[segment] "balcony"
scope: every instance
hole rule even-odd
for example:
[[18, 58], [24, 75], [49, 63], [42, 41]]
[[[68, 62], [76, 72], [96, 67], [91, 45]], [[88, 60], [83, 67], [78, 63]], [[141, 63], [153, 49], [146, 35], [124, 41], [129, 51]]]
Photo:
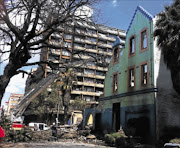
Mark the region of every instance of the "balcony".
[[77, 90], [73, 90], [72, 89], [71, 94], [83, 95], [92, 96], [99, 96], [104, 93], [102, 92], [103, 93], [97, 92], [90, 92]]
[[104, 84], [100, 84], [87, 82], [76, 82], [77, 85], [92, 86], [93, 87], [104, 88]]
[[51, 49], [50, 53], [51, 51], [51, 53], [56, 55], [60, 55], [61, 52], [59, 51], [61, 50], [57, 51], [55, 49]]
[[112, 48], [112, 45], [100, 43], [98, 43], [96, 44], [100, 47], [111, 48]]
[[96, 75], [90, 74], [88, 74], [76, 73], [77, 76], [87, 77], [92, 78], [99, 79], [103, 79], [104, 81], [105, 77], [105, 76]]
[[115, 39], [111, 37], [107, 37], [107, 36], [102, 34], [98, 34], [99, 39], [108, 40], [114, 42], [115, 40]]
[[80, 55], [73, 55], [73, 58], [82, 59], [87, 60], [85, 59], [90, 59], [91, 57], [90, 56], [82, 55], [78, 54]]

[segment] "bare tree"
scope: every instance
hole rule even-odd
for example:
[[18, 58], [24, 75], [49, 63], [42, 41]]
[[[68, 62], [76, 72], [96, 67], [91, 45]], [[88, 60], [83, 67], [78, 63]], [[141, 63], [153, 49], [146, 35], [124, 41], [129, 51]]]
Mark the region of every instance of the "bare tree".
[[[3, 95], [8, 84], [11, 78], [16, 75], [20, 73], [27, 74], [31, 74], [26, 71], [22, 69], [27, 66], [47, 64], [53, 69], [53, 65], [52, 61], [48, 61], [41, 59], [37, 62], [28, 62], [32, 57], [33, 53], [47, 48], [52, 48], [56, 49], [63, 48], [48, 41], [49, 38], [53, 33], [58, 32], [59, 27], [63, 24], [69, 24], [78, 19], [84, 20], [87, 13], [81, 13], [85, 10], [80, 11], [82, 6], [89, 5], [95, 2], [95, 0], [10, 0], [6, 1], [4, 0], [0, 0], [0, 43], [1, 47], [0, 54], [1, 58], [4, 54], [8, 54], [8, 58], [1, 61], [0, 62], [4, 62], [6, 60], [7, 64], [4, 69], [3, 73], [0, 77], [0, 102], [1, 102]], [[66, 47], [65, 50], [69, 50]]]

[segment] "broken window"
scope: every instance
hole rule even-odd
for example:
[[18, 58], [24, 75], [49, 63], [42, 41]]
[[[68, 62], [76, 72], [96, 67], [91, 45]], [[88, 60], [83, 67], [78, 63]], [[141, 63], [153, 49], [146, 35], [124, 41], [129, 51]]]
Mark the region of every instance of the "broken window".
[[147, 30], [143, 30], [145, 31], [141, 32], [141, 50], [146, 49], [148, 45], [147, 44], [148, 41], [147, 36]]
[[113, 53], [114, 63], [118, 62], [119, 58], [119, 49], [117, 48], [115, 48]]
[[135, 75], [134, 68], [130, 68], [132, 69], [129, 69], [129, 87], [132, 88], [135, 86]]
[[135, 36], [134, 36], [130, 38], [130, 53], [129, 54], [131, 55], [135, 53]]
[[115, 74], [113, 76], [113, 92], [117, 92], [118, 88], [118, 76], [119, 75]]
[[142, 79], [141, 84], [143, 85], [147, 85], [147, 79], [148, 81], [147, 73], [148, 75], [148, 71], [147, 67], [148, 69], [147, 64], [143, 64], [145, 65], [141, 65], [141, 81]]

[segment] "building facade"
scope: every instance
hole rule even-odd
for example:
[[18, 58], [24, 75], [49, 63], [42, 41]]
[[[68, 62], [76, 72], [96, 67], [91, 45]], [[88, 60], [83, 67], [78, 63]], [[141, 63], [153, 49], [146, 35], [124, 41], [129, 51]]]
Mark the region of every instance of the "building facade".
[[[97, 100], [99, 96], [103, 94], [104, 84], [105, 75], [108, 69], [108, 65], [111, 59], [113, 50], [112, 51], [112, 46], [117, 36], [123, 41], [121, 46], [124, 46], [125, 42], [125, 37], [126, 35], [124, 30], [117, 29], [101, 25], [91, 23], [91, 24], [85, 22], [83, 23], [74, 23], [68, 26], [64, 26], [59, 28], [59, 32], [52, 35], [50, 39], [49, 38], [50, 43], [57, 45], [62, 47], [62, 49], [52, 49], [42, 50], [41, 59], [51, 61], [54, 63], [59, 63], [55, 66], [61, 66], [65, 63], [71, 62], [75, 70], [77, 77], [77, 81], [73, 87], [71, 93], [71, 98], [72, 100], [78, 97], [83, 99], [88, 102], [93, 102]], [[50, 67], [46, 65], [45, 68], [45, 77], [52, 71]]]
[[180, 118], [178, 117], [180, 113], [178, 96], [173, 87], [170, 72], [163, 61], [162, 54], [156, 45], [156, 41], [153, 37], [153, 32], [156, 20], [153, 16], [146, 11], [142, 7], [138, 6], [135, 12], [127, 31], [126, 38], [125, 48], [118, 47], [120, 42], [119, 38], [113, 48], [113, 58], [111, 61], [105, 80], [104, 96], [99, 99], [99, 105], [94, 108], [86, 108], [84, 115], [84, 125], [86, 125], [86, 119], [88, 119], [89, 115], [93, 115], [94, 121], [95, 129], [106, 132], [118, 131], [121, 127], [127, 135], [143, 137], [145, 141], [152, 143], [164, 136], [178, 135], [180, 128]]
[[16, 106], [23, 97], [23, 94], [13, 94], [13, 92], [10, 96], [8, 103], [7, 115], [11, 115], [11, 112]]

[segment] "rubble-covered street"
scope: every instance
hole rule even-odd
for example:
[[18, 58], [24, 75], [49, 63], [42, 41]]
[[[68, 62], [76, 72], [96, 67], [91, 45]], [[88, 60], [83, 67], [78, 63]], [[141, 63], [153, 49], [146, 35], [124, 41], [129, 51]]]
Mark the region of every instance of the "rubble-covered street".
[[62, 142], [39, 142], [41, 143], [36, 142], [32, 143], [33, 142], [27, 143], [4, 143], [0, 145], [1, 148], [93, 148], [91, 147], [100, 148], [107, 148], [107, 146], [93, 145], [95, 144], [81, 143], [82, 142], [78, 143], [74, 143], [73, 141], [69, 142], [65, 142], [61, 141]]

